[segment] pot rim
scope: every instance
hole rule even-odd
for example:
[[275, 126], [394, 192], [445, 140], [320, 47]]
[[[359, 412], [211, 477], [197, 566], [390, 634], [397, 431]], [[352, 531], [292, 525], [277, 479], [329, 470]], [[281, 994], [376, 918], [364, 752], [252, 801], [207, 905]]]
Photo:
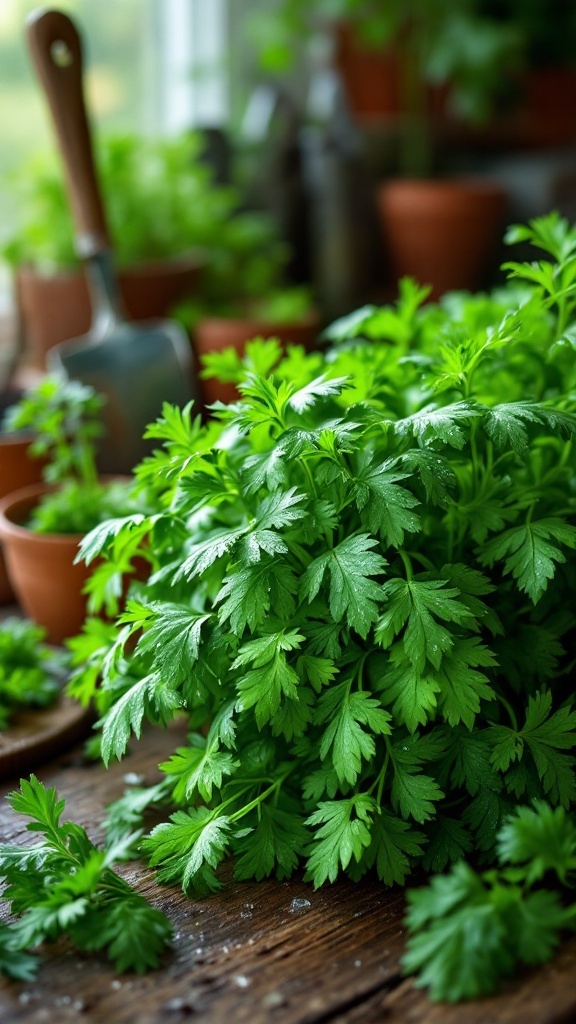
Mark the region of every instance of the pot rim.
[[22, 429], [23, 430], [5, 431], [0, 429], [0, 446], [19, 446], [23, 445], [27, 448], [32, 442], [36, 436], [33, 431]]
[[0, 538], [5, 541], [10, 538], [30, 538], [38, 539], [42, 542], [60, 546], [70, 545], [73, 541], [77, 547], [84, 534], [70, 534], [40, 533], [32, 530], [11, 517], [11, 512], [20, 509], [30, 511], [42, 495], [57, 490], [57, 485], [39, 483], [29, 485], [10, 492], [0, 500]]
[[398, 177], [380, 181], [377, 186], [377, 190], [381, 193], [389, 192], [414, 191], [443, 193], [456, 192], [463, 194], [474, 194], [506, 196], [506, 186], [495, 177], [469, 176], [462, 175], [453, 177], [437, 178]]
[[[10, 492], [0, 499], [0, 539], [7, 540], [11, 538], [28, 539], [34, 538], [40, 542], [62, 546], [69, 545], [73, 540], [77, 547], [85, 535], [84, 533], [43, 533], [32, 530], [10, 517], [12, 511], [22, 507], [27, 511], [34, 507], [38, 498], [45, 494], [59, 490], [59, 485], [40, 482], [17, 489]], [[98, 479], [102, 482], [123, 481], [130, 481], [131, 477], [108, 475], [103, 475]]]
[[[118, 266], [117, 273], [119, 278], [145, 278], [155, 274], [168, 276], [172, 273], [179, 272], [202, 271], [206, 265], [207, 261], [206, 251], [198, 247], [182, 253], [168, 256], [137, 260]], [[74, 265], [46, 265], [38, 263], [31, 259], [25, 259], [14, 268], [15, 277], [22, 279], [26, 277], [38, 278], [44, 281], [55, 279], [63, 281], [84, 277], [84, 269], [82, 264]]]
[[206, 324], [217, 326], [229, 324], [240, 325], [249, 324], [257, 328], [258, 334], [273, 336], [274, 332], [280, 330], [287, 331], [294, 328], [309, 327], [315, 327], [320, 321], [320, 316], [317, 309], [313, 309], [295, 320], [271, 320], [263, 319], [253, 315], [249, 311], [244, 315], [227, 316], [209, 315], [203, 315], [198, 321], [195, 330]]

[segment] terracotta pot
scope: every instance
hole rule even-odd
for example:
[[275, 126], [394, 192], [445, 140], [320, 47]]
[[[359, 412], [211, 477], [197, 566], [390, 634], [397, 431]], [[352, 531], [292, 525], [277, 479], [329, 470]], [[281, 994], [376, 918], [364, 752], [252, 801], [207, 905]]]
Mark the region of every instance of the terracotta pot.
[[[9, 433], [0, 433], [0, 499], [14, 491], [32, 484], [40, 482], [42, 476], [43, 460], [31, 458], [28, 454], [28, 448], [33, 436], [25, 432]], [[3, 557], [0, 551], [0, 605], [14, 603], [15, 597], [7, 575]], [[2, 402], [0, 397], [0, 408], [9, 404]], [[12, 400], [16, 401], [19, 396], [15, 394]]]
[[[284, 345], [290, 344], [301, 345], [308, 351], [312, 349], [319, 331], [319, 316], [312, 312], [307, 318], [293, 324], [264, 322], [256, 319], [206, 317], [200, 321], [195, 331], [194, 346], [197, 358], [200, 363], [204, 354], [233, 347], [243, 356], [247, 342], [257, 337], [276, 338]], [[214, 378], [201, 380], [202, 396], [204, 406], [218, 400], [227, 403], [235, 401], [240, 397], [234, 384], [221, 382]]]
[[[382, 121], [393, 124], [406, 113], [406, 107], [401, 69], [402, 56], [395, 40], [380, 47], [371, 46], [363, 40], [353, 24], [342, 21], [334, 25], [334, 63], [343, 80], [350, 110], [362, 122]], [[447, 84], [424, 83], [425, 100], [429, 117], [443, 119], [448, 108], [450, 88]]]
[[[40, 274], [32, 265], [19, 267], [15, 276], [15, 298], [26, 355], [26, 363], [37, 370], [46, 370], [46, 352], [57, 343], [87, 333], [91, 323], [91, 305], [86, 279], [82, 270], [61, 273], [48, 276]], [[127, 315], [134, 321], [166, 317], [178, 302], [197, 293], [202, 264], [198, 257], [184, 258], [139, 264], [119, 271], [120, 288]]]
[[398, 57], [393, 49], [378, 50], [367, 46], [360, 41], [351, 25], [341, 22], [335, 26], [335, 64], [343, 79], [350, 108], [353, 113], [362, 117], [397, 115], [401, 109]]
[[23, 526], [40, 496], [50, 489], [46, 484], [34, 484], [8, 495], [0, 501], [0, 533], [9, 577], [23, 613], [35, 622], [45, 627], [49, 643], [57, 644], [80, 631], [86, 614], [86, 598], [81, 590], [93, 569], [83, 563], [73, 564], [82, 535], [38, 534]]
[[501, 235], [506, 207], [506, 192], [499, 184], [481, 180], [403, 180], [383, 182], [377, 189], [377, 199], [384, 242], [388, 252], [394, 280], [407, 275], [415, 277], [420, 283], [432, 286], [431, 298], [436, 299], [449, 290], [473, 290], [481, 286], [493, 250]]

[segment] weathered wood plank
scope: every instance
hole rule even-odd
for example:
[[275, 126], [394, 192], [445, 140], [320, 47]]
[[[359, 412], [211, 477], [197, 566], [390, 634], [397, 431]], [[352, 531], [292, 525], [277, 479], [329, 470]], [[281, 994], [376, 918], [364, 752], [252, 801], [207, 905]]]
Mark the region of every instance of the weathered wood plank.
[[[129, 865], [124, 872], [172, 920], [176, 934], [174, 948], [159, 971], [140, 977], [131, 974], [117, 978], [105, 959], [78, 954], [63, 941], [42, 952], [42, 968], [34, 983], [0, 982], [0, 1020], [18, 1023], [106, 1021], [112, 1024], [177, 1024], [192, 1019], [209, 1024], [275, 1024], [345, 1024], [389, 1024], [517, 1024], [556, 1024], [576, 1018], [576, 995], [572, 981], [576, 965], [576, 943], [566, 945], [550, 967], [512, 983], [500, 997], [463, 1007], [434, 1006], [398, 974], [403, 945], [403, 896], [371, 883], [357, 885], [345, 881], [316, 892], [299, 880], [287, 882], [236, 883], [229, 874], [222, 892], [203, 900], [185, 898], [178, 890], [159, 887], [144, 865]], [[121, 795], [127, 771], [142, 775], [150, 783], [158, 779], [157, 764], [173, 750], [183, 726], [175, 725], [167, 732], [150, 729], [122, 763], [104, 771], [100, 765], [84, 763], [79, 747], [36, 772], [47, 785], [55, 785], [67, 801], [67, 815], [85, 826], [96, 841], [102, 838], [99, 826], [105, 804]], [[17, 842], [23, 835], [22, 825], [4, 800], [0, 805], [0, 839]], [[2, 795], [15, 786], [0, 788]]]

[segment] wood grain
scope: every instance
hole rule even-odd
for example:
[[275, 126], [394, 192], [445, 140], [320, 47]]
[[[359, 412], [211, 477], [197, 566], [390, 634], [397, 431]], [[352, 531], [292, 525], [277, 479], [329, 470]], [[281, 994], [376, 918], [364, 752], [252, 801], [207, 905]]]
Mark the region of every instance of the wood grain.
[[[106, 959], [78, 954], [64, 940], [41, 950], [42, 967], [34, 983], [0, 982], [0, 1020], [15, 1023], [106, 1021], [110, 1024], [177, 1024], [190, 1020], [213, 1024], [326, 1024], [553, 1024], [576, 1021], [576, 942], [567, 943], [551, 965], [508, 985], [498, 997], [463, 1006], [434, 1005], [398, 972], [404, 942], [402, 893], [371, 883], [342, 882], [315, 892], [299, 879], [287, 882], [237, 883], [228, 871], [223, 891], [205, 899], [189, 899], [177, 890], [159, 887], [145, 866], [133, 863], [122, 872], [172, 919], [176, 939], [162, 969], [142, 977], [131, 974], [117, 977]], [[94, 840], [101, 840], [100, 823], [107, 803], [123, 794], [126, 773], [133, 773], [152, 783], [160, 777], [156, 767], [184, 737], [184, 725], [176, 723], [166, 731], [149, 729], [122, 763], [107, 770], [84, 761], [80, 746], [36, 771], [45, 784], [54, 785], [67, 800], [67, 815], [85, 826]], [[0, 805], [0, 840], [22, 841], [23, 826], [4, 799]], [[0, 788], [0, 795], [15, 787], [17, 780]]]

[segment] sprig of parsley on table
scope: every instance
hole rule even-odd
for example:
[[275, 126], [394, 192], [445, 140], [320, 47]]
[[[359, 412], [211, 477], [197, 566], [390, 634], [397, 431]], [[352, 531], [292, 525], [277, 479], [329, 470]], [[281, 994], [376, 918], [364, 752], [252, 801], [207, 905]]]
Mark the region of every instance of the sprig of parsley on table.
[[126, 860], [132, 837], [101, 850], [91, 842], [85, 830], [76, 823], [61, 820], [65, 804], [53, 788], [47, 789], [33, 774], [29, 780], [21, 780], [21, 789], [10, 794], [8, 801], [15, 811], [31, 819], [26, 828], [42, 835], [40, 841], [30, 846], [0, 844], [0, 872], [6, 884], [2, 897], [9, 902], [16, 921], [0, 928], [0, 970], [12, 978], [27, 979], [33, 977], [39, 961], [27, 951], [66, 934], [78, 949], [90, 952], [104, 951], [118, 972], [133, 971], [140, 973], [159, 966], [162, 954], [171, 941], [172, 929], [168, 919], [113, 870], [114, 865]]
[[15, 713], [20, 709], [28, 707], [46, 707], [53, 703], [61, 689], [61, 683], [57, 676], [57, 658], [54, 651], [44, 643], [46, 630], [31, 621], [11, 615], [0, 622], [0, 729], [6, 729]]

